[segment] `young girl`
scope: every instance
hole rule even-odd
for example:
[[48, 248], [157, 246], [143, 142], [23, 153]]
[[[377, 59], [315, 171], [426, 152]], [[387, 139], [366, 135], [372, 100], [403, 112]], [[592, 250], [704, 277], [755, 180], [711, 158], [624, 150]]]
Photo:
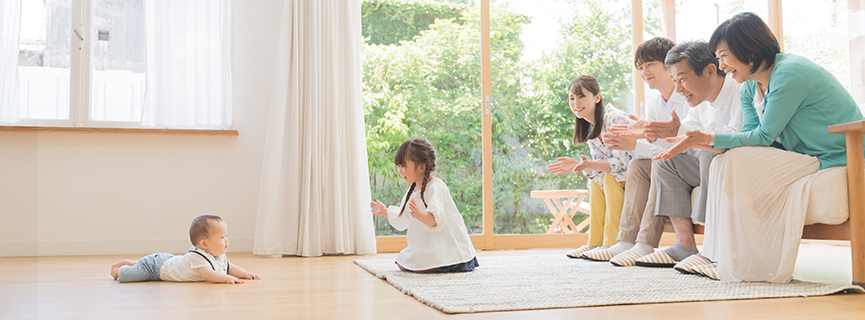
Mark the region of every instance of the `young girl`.
[[582, 173], [590, 179], [590, 202], [591, 206], [589, 240], [587, 244], [567, 254], [567, 257], [606, 261], [613, 257], [606, 257], [606, 260], [593, 258], [586, 255], [592, 250], [606, 249], [616, 244], [623, 203], [625, 180], [628, 164], [633, 157], [632, 151], [607, 150], [601, 139], [601, 134], [609, 134], [608, 127], [618, 124], [632, 122], [626, 113], [610, 105], [604, 106], [597, 79], [591, 76], [585, 75], [573, 80], [568, 87], [569, 106], [576, 116], [573, 140], [574, 145], [587, 143], [593, 160], [587, 160], [587, 156], [581, 155], [579, 160], [567, 157], [557, 158], [558, 162], [548, 166], [548, 171], [558, 175], [569, 172]]
[[396, 229], [401, 231], [408, 228], [407, 238], [408, 246], [399, 253], [396, 260], [397, 265], [402, 271], [425, 272], [459, 272], [470, 271], [478, 266], [475, 251], [469, 238], [465, 224], [449, 192], [448, 188], [440, 178], [430, 176], [435, 169], [435, 151], [427, 139], [415, 138], [404, 142], [396, 152], [395, 163], [401, 176], [410, 186], [399, 207], [393, 206], [386, 208], [381, 201], [370, 202], [371, 209], [374, 214], [387, 217], [391, 225]]

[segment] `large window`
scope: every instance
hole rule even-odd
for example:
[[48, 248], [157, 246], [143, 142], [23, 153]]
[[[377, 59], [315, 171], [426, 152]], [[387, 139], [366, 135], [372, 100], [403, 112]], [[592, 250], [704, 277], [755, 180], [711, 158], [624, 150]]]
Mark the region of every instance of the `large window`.
[[230, 0], [145, 1], [141, 0], [18, 0], [3, 2], [0, 23], [0, 93], [3, 97], [0, 106], [0, 123], [10, 125], [109, 127], [154, 127], [227, 129], [231, 122], [230, 49]]
[[[498, 35], [491, 40], [492, 104], [494, 108], [492, 128], [494, 227], [495, 234], [534, 234], [547, 232], [554, 219], [543, 199], [530, 197], [531, 190], [586, 189], [588, 180], [581, 174], [567, 174], [560, 176], [547, 173], [546, 168], [559, 157], [577, 157], [590, 154], [586, 145], [574, 146], [572, 142], [574, 115], [568, 106], [566, 87], [571, 80], [581, 75], [591, 75], [599, 79], [605, 103], [627, 111], [633, 109], [632, 102], [631, 14], [630, 1], [587, 0], [564, 2], [552, 0], [524, 0], [492, 5], [491, 10], [491, 33]], [[588, 217], [584, 214], [577, 214], [574, 219], [575, 226]]]
[[787, 23], [783, 24], [784, 51], [805, 56], [829, 71], [849, 90], [851, 85], [850, 78], [850, 44], [848, 34], [848, 18], [847, 1], [829, 0], [812, 0], [808, 1], [794, 0], [782, 1], [783, 8], [782, 12], [784, 21], [807, 21], [807, 23]]
[[[367, 143], [372, 196], [388, 205], [397, 205], [409, 187], [396, 174], [393, 157], [398, 147], [406, 140], [413, 137], [424, 137], [430, 140], [437, 152], [438, 175], [446, 182], [460, 210], [470, 234], [483, 234], [481, 166], [481, 123], [478, 100], [480, 93], [480, 21], [479, 6], [459, 3], [426, 1], [413, 2], [381, 1], [365, 1], [362, 8], [363, 34], [363, 99], [367, 129]], [[375, 216], [376, 235], [399, 235], [389, 224], [386, 218]]]
[[718, 25], [738, 13], [746, 11], [754, 12], [765, 21], [768, 21], [768, 1], [717, 0], [712, 1], [700, 0], [681, 0], [676, 3], [676, 13], [675, 18], [677, 43], [684, 40], [701, 40], [708, 41]]
[[[545, 168], [558, 157], [588, 154], [587, 147], [571, 145], [574, 116], [566, 103], [566, 85], [582, 73], [598, 77], [605, 102], [633, 114], [642, 102], [640, 88], [647, 94], [653, 94], [634, 73], [633, 47], [655, 36], [666, 36], [680, 42], [687, 40], [708, 40], [718, 24], [743, 11], [753, 11], [774, 28], [783, 26], [786, 51], [805, 55], [835, 73], [845, 84], [849, 83], [849, 68], [845, 2], [832, 0], [807, 1], [677, 0], [455, 0], [449, 1], [363, 0], [363, 92], [372, 196], [392, 206], [399, 203], [408, 186], [397, 177], [392, 160], [397, 147], [409, 137], [428, 137], [437, 149], [439, 175], [446, 181], [465, 220], [476, 248], [490, 249], [578, 246], [586, 242], [585, 234], [545, 234], [554, 220], [542, 199], [531, 198], [531, 190], [586, 189], [587, 179], [582, 175], [553, 176]], [[379, 251], [403, 249], [404, 237], [383, 237], [379, 239]], [[377, 235], [397, 235], [384, 218], [375, 216]], [[577, 226], [587, 216], [577, 213], [573, 221]], [[633, 30], [635, 23], [641, 23], [643, 30]]]

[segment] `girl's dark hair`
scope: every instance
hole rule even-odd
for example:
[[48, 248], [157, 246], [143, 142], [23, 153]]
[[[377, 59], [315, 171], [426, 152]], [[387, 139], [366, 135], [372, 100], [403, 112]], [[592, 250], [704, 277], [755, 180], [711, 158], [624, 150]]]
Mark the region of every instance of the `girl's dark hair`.
[[[603, 120], [604, 110], [603, 97], [595, 104], [594, 118], [595, 122], [594, 126], [587, 121], [578, 117], [575, 114], [575, 126], [573, 136], [573, 141], [574, 145], [580, 145], [591, 139], [597, 138], [600, 134], [604, 125]], [[596, 78], [588, 75], [582, 75], [571, 82], [568, 87], [568, 92], [578, 96], [585, 95], [589, 93], [597, 96], [600, 92], [599, 84]]]
[[765, 70], [775, 63], [776, 54], [780, 53], [780, 47], [777, 40], [766, 23], [753, 12], [742, 12], [720, 24], [713, 33], [709, 42], [709, 51], [714, 54], [720, 41], [725, 41], [731, 54], [743, 63], [751, 64], [750, 72], [754, 73], [759, 71], [761, 64]]
[[[414, 138], [405, 142], [400, 146], [395, 155], [394, 162], [396, 166], [405, 167], [408, 160], [418, 166], [425, 163], [426, 166], [420, 195], [425, 207], [427, 204], [424, 197], [424, 193], [430, 179], [431, 173], [435, 170], [436, 162], [436, 157], [435, 152], [430, 142], [424, 138]], [[417, 184], [413, 183], [409, 189], [399, 214], [401, 216]]]

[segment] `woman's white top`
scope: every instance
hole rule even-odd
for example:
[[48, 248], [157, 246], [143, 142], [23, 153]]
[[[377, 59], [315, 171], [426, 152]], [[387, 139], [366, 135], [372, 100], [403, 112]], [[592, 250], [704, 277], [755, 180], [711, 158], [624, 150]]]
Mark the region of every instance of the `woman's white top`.
[[[611, 168], [610, 172], [597, 171], [593, 170], [582, 172], [586, 177], [595, 182], [603, 189], [604, 185], [603, 181], [606, 174], [611, 174], [620, 182], [626, 180], [626, 174], [629, 162], [634, 158], [633, 151], [608, 150], [602, 140], [602, 135], [595, 138], [588, 140], [587, 143], [590, 149], [591, 159], [595, 161], [606, 161]], [[603, 127], [600, 135], [610, 134], [609, 127], [613, 125], [625, 123], [633, 123], [634, 121], [628, 118], [628, 114], [608, 104], [604, 108], [604, 112]], [[595, 126], [592, 126], [589, 131], [593, 130]], [[580, 157], [575, 157], [578, 161]]]
[[191, 282], [198, 282], [205, 281], [197, 269], [204, 267], [215, 271], [222, 274], [227, 274], [229, 263], [225, 254], [215, 257], [203, 250], [194, 246], [189, 250], [194, 252], [189, 252], [184, 255], [173, 257], [165, 261], [159, 271], [160, 278], [164, 281]]
[[469, 261], [477, 255], [468, 235], [464, 221], [451, 196], [448, 188], [442, 180], [436, 177], [431, 177], [424, 194], [425, 203], [421, 200], [419, 187], [415, 189], [411, 196], [421, 211], [429, 212], [435, 217], [436, 227], [429, 227], [413, 217], [407, 204], [401, 216], [399, 215], [402, 204], [388, 207], [388, 220], [394, 228], [401, 231], [408, 228], [407, 237], [408, 246], [399, 253], [396, 260], [404, 268], [417, 271], [452, 265]]

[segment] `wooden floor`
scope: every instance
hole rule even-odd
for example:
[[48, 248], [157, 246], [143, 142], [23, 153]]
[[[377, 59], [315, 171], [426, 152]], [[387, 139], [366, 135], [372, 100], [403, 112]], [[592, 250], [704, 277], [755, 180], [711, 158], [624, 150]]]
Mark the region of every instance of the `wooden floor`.
[[[158, 282], [121, 284], [109, 277], [109, 265], [128, 256], [98, 256], [19, 258], [0, 258], [0, 319], [431, 319], [448, 317], [458, 319], [665, 319], [865, 319], [865, 294], [849, 294], [821, 297], [643, 305], [446, 315], [407, 296], [353, 264], [355, 258], [394, 258], [395, 254], [306, 258], [264, 258], [245, 253], [229, 253], [230, 261], [262, 276], [263, 280], [234, 285]], [[820, 243], [802, 244], [795, 275], [797, 279], [835, 283], [850, 283], [850, 250], [849, 246]], [[479, 251], [479, 256], [552, 254], [564, 254], [566, 250]]]

